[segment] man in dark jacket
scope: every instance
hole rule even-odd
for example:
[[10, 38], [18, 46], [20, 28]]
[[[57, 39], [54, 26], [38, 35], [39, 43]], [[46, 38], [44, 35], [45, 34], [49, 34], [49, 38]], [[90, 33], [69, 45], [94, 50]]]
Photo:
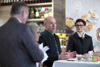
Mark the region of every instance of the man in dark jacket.
[[51, 17], [47, 17], [46, 19], [45, 17], [44, 24], [45, 28], [46, 28], [41, 34], [40, 38], [39, 39], [39, 43], [43, 43], [43, 46], [48, 46], [50, 48], [47, 52], [48, 56], [48, 58], [44, 63], [45, 66], [48, 67], [52, 67], [54, 61], [60, 59], [66, 59], [69, 57], [65, 56], [66, 54], [67, 53], [63, 51], [61, 54], [61, 49], [59, 39], [57, 35], [55, 35], [56, 26], [56, 22], [55, 18]]
[[25, 24], [28, 17], [28, 7], [25, 3], [21, 2], [18, 2], [14, 3], [11, 9], [11, 17], [7, 22], [7, 23], [3, 25], [0, 29], [0, 61], [1, 67], [36, 67], [36, 62], [40, 62], [43, 58], [43, 54], [41, 50], [39, 48], [37, 44], [35, 43], [32, 32], [31, 33], [30, 28], [29, 26]]

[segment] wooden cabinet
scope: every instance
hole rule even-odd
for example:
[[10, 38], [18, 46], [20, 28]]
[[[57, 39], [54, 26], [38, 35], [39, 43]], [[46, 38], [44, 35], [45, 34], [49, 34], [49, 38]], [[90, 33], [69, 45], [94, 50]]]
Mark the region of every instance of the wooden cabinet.
[[[52, 0], [52, 2], [42, 3], [32, 4], [28, 4], [29, 7], [51, 7], [52, 9], [52, 16], [54, 16], [54, 9], [53, 5], [54, 1]], [[41, 18], [37, 19], [30, 19], [26, 20], [29, 21], [32, 22], [30, 21], [39, 22], [43, 22], [45, 20], [43, 19], [39, 19]]]
[[[2, 22], [4, 23], [5, 22], [9, 19], [10, 15], [11, 6], [0, 6], [0, 20], [4, 20]], [[52, 13], [53, 15], [51, 16], [54, 16], [54, 5], [53, 7], [54, 0], [52, 0], [52, 2], [41, 3], [37, 3], [33, 4], [35, 3], [31, 4], [26, 4], [30, 7], [48, 7], [48, 6], [52, 8]], [[29, 19], [26, 21], [31, 22], [31, 21], [34, 22], [43, 22], [45, 20], [43, 19]]]

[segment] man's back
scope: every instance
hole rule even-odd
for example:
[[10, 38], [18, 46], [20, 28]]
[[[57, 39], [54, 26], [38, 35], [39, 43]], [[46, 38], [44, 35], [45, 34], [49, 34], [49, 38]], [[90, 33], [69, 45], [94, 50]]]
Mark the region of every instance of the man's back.
[[18, 21], [16, 18], [10, 18], [10, 20], [8, 20], [8, 22], [0, 28], [0, 44], [1, 42], [0, 47], [0, 61], [1, 67], [35, 67], [35, 63], [38, 62], [39, 62], [43, 59], [43, 55], [41, 51], [40, 51], [38, 47], [34, 41], [34, 39], [32, 35], [28, 26], [24, 24], [22, 24], [19, 22]]

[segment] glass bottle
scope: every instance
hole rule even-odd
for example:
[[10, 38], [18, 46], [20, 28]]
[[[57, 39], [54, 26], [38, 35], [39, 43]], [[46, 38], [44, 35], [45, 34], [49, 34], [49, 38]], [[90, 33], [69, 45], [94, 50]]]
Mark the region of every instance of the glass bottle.
[[48, 8], [45, 8], [45, 12], [44, 16], [45, 18], [48, 17]]
[[3, 0], [0, 1], [0, 6], [3, 6]]
[[24, 0], [26, 1], [24, 2], [28, 4], [28, 0]]
[[35, 14], [35, 18], [39, 18], [39, 10], [37, 6]]
[[44, 19], [44, 14], [45, 8], [43, 6], [41, 9], [41, 19]]
[[34, 8], [32, 6], [29, 11], [29, 17], [30, 19], [34, 18]]

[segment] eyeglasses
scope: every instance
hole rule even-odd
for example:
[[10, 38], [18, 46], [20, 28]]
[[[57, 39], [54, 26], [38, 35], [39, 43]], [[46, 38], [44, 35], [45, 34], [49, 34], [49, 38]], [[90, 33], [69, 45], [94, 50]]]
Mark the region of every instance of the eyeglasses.
[[86, 25], [84, 25], [76, 25], [74, 26], [79, 27], [79, 26], [82, 27]]

